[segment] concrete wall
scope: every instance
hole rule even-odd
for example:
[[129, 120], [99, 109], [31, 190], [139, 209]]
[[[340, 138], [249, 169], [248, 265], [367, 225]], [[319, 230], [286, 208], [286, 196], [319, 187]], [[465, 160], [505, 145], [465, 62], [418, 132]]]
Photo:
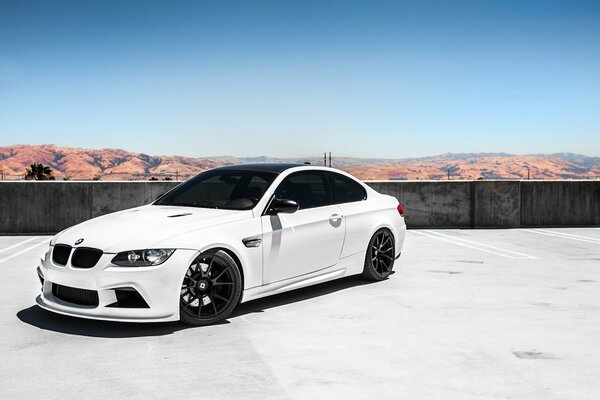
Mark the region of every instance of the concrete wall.
[[550, 182], [541, 181], [537, 182], [521, 182], [521, 225], [527, 226], [550, 225], [600, 225], [600, 181], [584, 181]]
[[488, 227], [505, 228], [547, 226], [600, 226], [600, 180], [588, 181], [404, 181], [375, 181], [366, 183], [380, 192], [393, 195], [405, 205], [406, 221], [409, 227]]
[[151, 182], [104, 182], [100, 181], [88, 182], [56, 181], [0, 181], [0, 234], [53, 233], [80, 222], [104, 214], [149, 203], [161, 194], [173, 187], [177, 183], [167, 181]]
[[425, 227], [438, 226], [471, 227], [471, 211], [470, 207], [471, 201], [471, 181], [437, 181], [433, 182], [423, 181], [375, 181], [366, 183], [379, 192], [394, 196], [404, 205], [406, 222], [412, 226]]
[[[493, 227], [570, 226], [600, 225], [600, 181], [373, 181], [367, 183], [378, 191], [397, 197], [405, 206], [406, 221], [409, 227], [450, 227], [454, 228]], [[166, 181], [150, 182], [145, 181], [121, 182], [67, 182], [0, 181], [0, 234], [30, 234], [53, 233], [87, 219], [111, 212], [148, 203], [178, 183]]]

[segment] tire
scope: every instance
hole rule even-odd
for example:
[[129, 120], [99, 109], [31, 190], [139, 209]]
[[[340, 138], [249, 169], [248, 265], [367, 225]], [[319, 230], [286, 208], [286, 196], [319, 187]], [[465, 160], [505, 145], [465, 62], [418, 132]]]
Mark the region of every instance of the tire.
[[368, 280], [375, 281], [379, 281], [387, 279], [393, 272], [393, 268], [395, 260], [395, 243], [394, 238], [390, 230], [383, 228], [375, 232], [369, 242], [366, 253], [362, 277]]
[[242, 291], [242, 279], [240, 268], [232, 257], [222, 250], [204, 252], [197, 257], [188, 269], [182, 283], [180, 295], [180, 320], [188, 325], [201, 326], [214, 324], [227, 318], [239, 302]]

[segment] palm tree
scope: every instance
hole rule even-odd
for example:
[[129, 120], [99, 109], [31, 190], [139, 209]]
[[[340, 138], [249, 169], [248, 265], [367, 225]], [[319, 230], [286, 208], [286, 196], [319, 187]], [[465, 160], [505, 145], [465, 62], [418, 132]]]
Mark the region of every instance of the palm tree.
[[25, 180], [55, 180], [52, 170], [48, 167], [40, 163], [34, 163], [29, 166], [31, 167], [26, 169]]

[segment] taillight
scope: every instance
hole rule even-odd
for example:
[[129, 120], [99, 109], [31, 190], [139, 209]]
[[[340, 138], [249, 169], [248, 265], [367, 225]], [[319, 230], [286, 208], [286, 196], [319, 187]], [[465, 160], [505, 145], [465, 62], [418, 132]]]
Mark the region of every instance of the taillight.
[[401, 217], [405, 216], [404, 215], [404, 209], [402, 204], [400, 202], [397, 207], [397, 209]]

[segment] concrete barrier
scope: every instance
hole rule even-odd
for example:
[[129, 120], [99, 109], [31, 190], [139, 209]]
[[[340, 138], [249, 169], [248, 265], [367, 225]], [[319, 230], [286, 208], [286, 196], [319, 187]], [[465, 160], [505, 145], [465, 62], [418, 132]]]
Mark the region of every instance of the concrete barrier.
[[33, 234], [54, 233], [73, 225], [91, 218], [112, 212], [149, 203], [161, 194], [167, 191], [178, 183], [167, 181], [152, 182], [144, 181], [111, 182], [93, 181], [80, 182], [66, 181], [0, 181], [0, 234]]
[[520, 220], [522, 226], [553, 226], [572, 225], [576, 226], [591, 225], [600, 225], [600, 181], [566, 181], [562, 182], [548, 181], [523, 181], [521, 185], [521, 207]]
[[[366, 183], [380, 192], [393, 195], [405, 205], [406, 222], [409, 227], [469, 228], [474, 227], [495, 227], [499, 228], [549, 226], [581, 226], [600, 225], [600, 181], [371, 181]], [[124, 182], [96, 181], [81, 182], [63, 181], [46, 182], [24, 181], [0, 181], [0, 234], [35, 234], [54, 233], [84, 220], [108, 213], [148, 203], [178, 183], [170, 181], [128, 181]]]
[[399, 199], [405, 206], [406, 222], [409, 227], [428, 227], [450, 228], [479, 227], [504, 228], [554, 226], [600, 226], [600, 180], [562, 181], [498, 181], [377, 181], [365, 182], [380, 192], [392, 195]]
[[411, 227], [471, 227], [471, 181], [371, 181], [366, 183], [379, 192], [394, 196], [404, 205], [406, 222]]

